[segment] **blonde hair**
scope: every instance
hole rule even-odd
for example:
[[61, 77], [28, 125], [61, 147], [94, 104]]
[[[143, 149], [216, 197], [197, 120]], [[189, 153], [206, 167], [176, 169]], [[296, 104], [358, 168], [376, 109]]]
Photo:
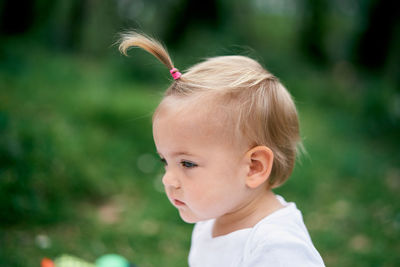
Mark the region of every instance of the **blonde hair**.
[[[172, 96], [179, 97], [184, 99], [190, 96], [211, 96], [222, 101], [221, 106], [230, 110], [229, 117], [240, 134], [251, 146], [263, 145], [268, 147], [274, 152], [274, 161], [269, 181], [270, 187], [276, 187], [285, 182], [293, 171], [298, 147], [301, 146], [298, 117], [295, 105], [290, 94], [278, 79], [266, 70], [255, 60], [242, 56], [221, 56], [210, 58], [191, 67], [178, 79], [174, 81], [165, 93], [165, 98]], [[170, 69], [175, 68], [165, 47], [155, 40], [145, 35], [135, 33], [131, 33], [123, 36], [120, 46], [120, 51], [125, 55], [128, 48], [134, 46], [142, 48], [155, 56]]]

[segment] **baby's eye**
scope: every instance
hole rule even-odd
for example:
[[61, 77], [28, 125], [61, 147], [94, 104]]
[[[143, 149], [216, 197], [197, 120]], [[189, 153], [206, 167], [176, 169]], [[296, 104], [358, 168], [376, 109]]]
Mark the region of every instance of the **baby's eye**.
[[198, 166], [198, 165], [192, 162], [186, 161], [181, 161], [182, 166], [186, 168], [193, 168]]

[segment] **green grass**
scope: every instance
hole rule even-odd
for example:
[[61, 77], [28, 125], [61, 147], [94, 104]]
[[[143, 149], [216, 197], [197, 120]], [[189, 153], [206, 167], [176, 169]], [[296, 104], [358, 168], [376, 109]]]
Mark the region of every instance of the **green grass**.
[[[190, 244], [191, 225], [183, 223], [162, 192], [160, 181], [161, 168], [154, 150], [151, 133], [151, 113], [159, 101], [163, 88], [157, 83], [125, 78], [115, 68], [121, 65], [78, 56], [54, 54], [38, 49], [28, 54], [9, 49], [0, 64], [0, 266], [37, 266], [42, 257], [56, 257], [67, 252], [92, 262], [104, 253], [119, 253], [140, 266], [187, 266], [187, 255]], [[308, 152], [297, 166], [292, 178], [276, 191], [290, 201], [295, 201], [302, 211], [313, 240], [328, 266], [394, 266], [399, 262], [400, 208], [398, 197], [400, 190], [400, 169], [396, 164], [398, 153], [387, 141], [372, 138], [363, 132], [364, 127], [357, 114], [340, 108], [340, 97], [336, 96], [328, 105], [315, 101], [318, 97], [306, 97], [305, 91], [322, 87], [327, 79], [300, 83], [301, 89], [297, 97], [305, 146]]]

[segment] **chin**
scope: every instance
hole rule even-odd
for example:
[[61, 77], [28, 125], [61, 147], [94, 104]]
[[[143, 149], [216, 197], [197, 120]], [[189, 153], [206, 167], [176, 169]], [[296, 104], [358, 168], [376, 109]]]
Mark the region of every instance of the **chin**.
[[196, 223], [200, 221], [202, 221], [205, 219], [199, 218], [199, 217], [192, 214], [188, 214], [184, 212], [180, 211], [180, 216], [183, 221], [187, 223], [192, 224]]
[[211, 218], [205, 217], [199, 217], [192, 214], [186, 214], [182, 212], [180, 212], [180, 216], [183, 221], [187, 223], [192, 224], [202, 221], [206, 221], [207, 220], [212, 219], [212, 216]]
[[190, 218], [182, 216], [181, 215], [181, 219], [185, 222], [191, 224], [197, 223], [198, 222], [202, 220], [195, 218]]

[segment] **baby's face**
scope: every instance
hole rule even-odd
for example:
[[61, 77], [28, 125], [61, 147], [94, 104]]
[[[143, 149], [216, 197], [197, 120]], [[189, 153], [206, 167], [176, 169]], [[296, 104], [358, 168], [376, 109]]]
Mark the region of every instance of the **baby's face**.
[[178, 210], [182, 219], [187, 222], [192, 223], [213, 218], [217, 218], [240, 208], [248, 193], [245, 183], [245, 176], [248, 171], [247, 165], [242, 162], [246, 149], [233, 146], [229, 141], [218, 121], [215, 117], [206, 116], [207, 112], [198, 108], [187, 108], [182, 112], [177, 112], [172, 108], [164, 108], [155, 117], [153, 123], [153, 136], [158, 153], [165, 164], [165, 173], [162, 179], [166, 193], [170, 201]]

